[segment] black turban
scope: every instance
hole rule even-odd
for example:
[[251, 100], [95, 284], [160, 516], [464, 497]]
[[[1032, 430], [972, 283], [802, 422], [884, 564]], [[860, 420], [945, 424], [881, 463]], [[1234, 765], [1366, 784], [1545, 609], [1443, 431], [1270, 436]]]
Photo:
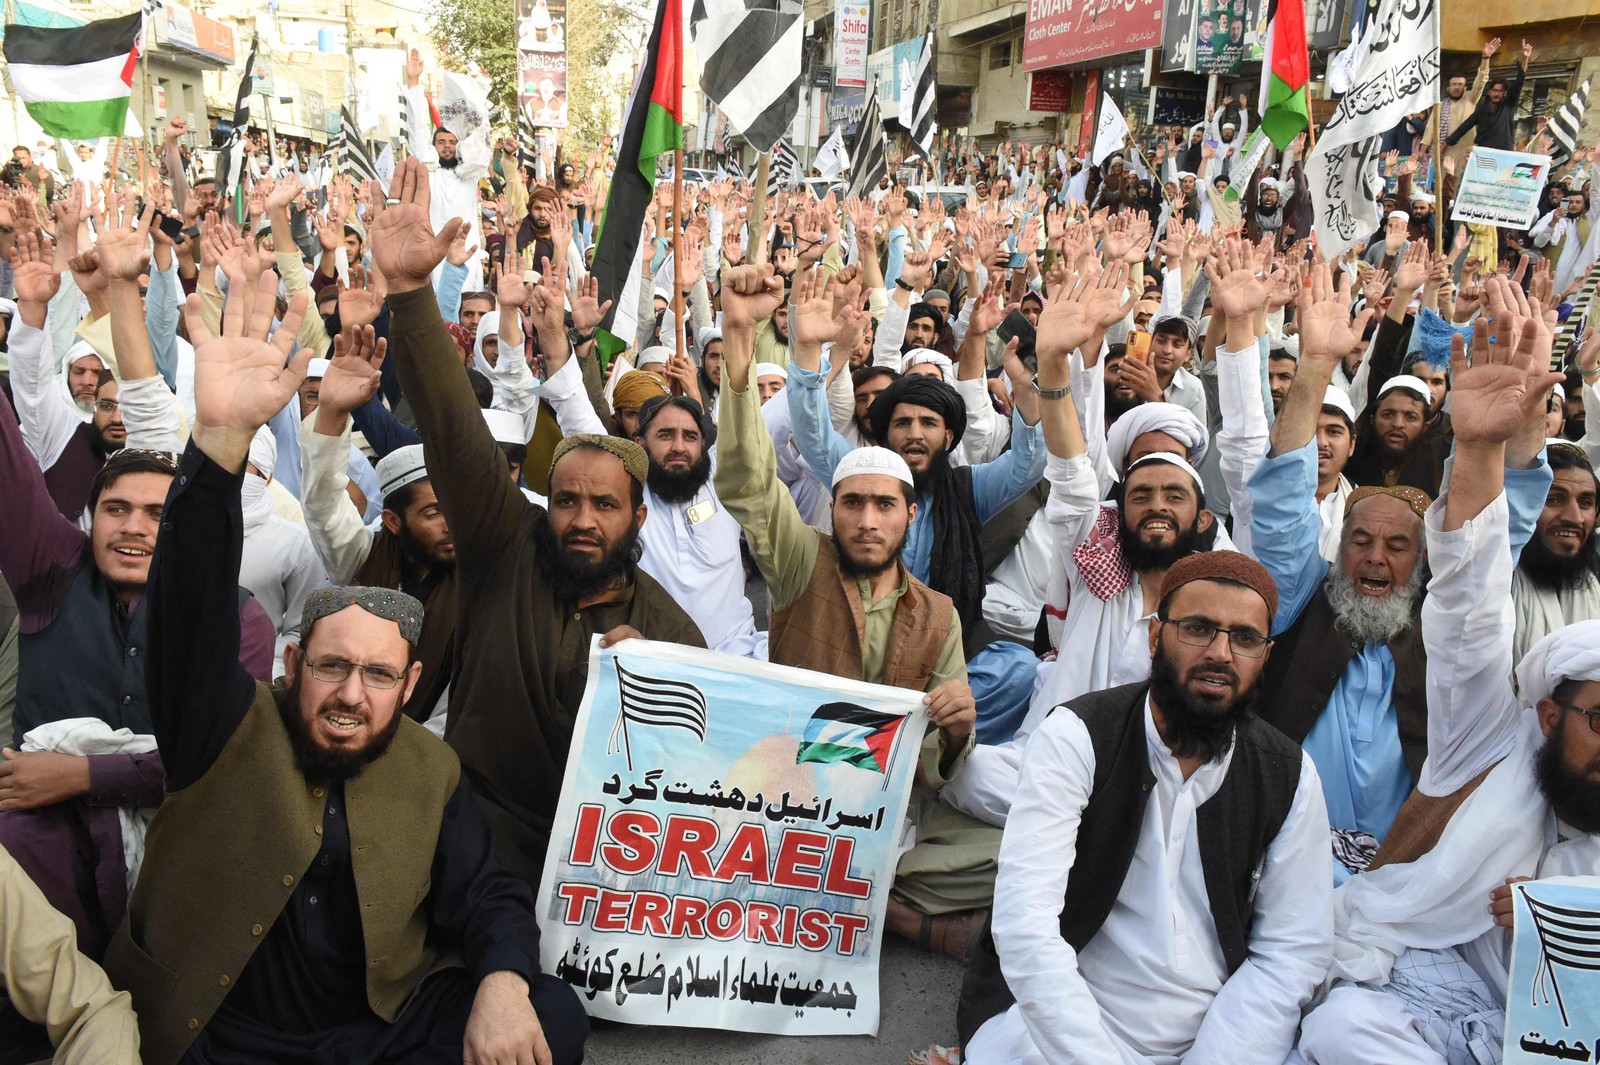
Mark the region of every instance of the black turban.
[[[931, 496], [933, 537], [927, 585], [951, 598], [966, 635], [975, 632], [981, 620], [985, 578], [979, 538], [981, 526], [976, 510], [971, 467], [951, 467], [947, 450], [933, 454], [928, 472], [917, 487]], [[887, 447], [887, 432], [895, 407], [903, 403], [921, 406], [939, 413], [953, 436], [952, 450], [966, 428], [966, 406], [956, 389], [939, 378], [923, 374], [910, 374], [898, 379], [877, 396], [866, 415], [877, 442]]]
[[936, 334], [943, 331], [945, 324], [945, 319], [938, 309], [929, 303], [920, 301], [910, 305], [907, 317], [907, 323], [922, 318], [928, 318], [933, 320]]
[[966, 427], [966, 407], [958, 391], [938, 377], [926, 374], [906, 374], [892, 383], [878, 395], [867, 411], [867, 420], [878, 443], [887, 447], [887, 431], [895, 406], [907, 403], [931, 409], [943, 417], [946, 427], [954, 433], [951, 449], [960, 441]]

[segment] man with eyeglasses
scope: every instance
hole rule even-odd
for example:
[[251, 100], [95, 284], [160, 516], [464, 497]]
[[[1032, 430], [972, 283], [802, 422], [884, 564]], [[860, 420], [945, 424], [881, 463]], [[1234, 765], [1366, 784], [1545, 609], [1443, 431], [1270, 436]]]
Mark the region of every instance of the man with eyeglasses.
[[972, 1065], [1201, 1060], [1282, 1061], [1291, 1049], [1302, 1009], [1319, 986], [1332, 955], [1332, 885], [1324, 870], [1327, 821], [1317, 771], [1299, 747], [1252, 713], [1261, 674], [1274, 647], [1268, 633], [1278, 594], [1264, 567], [1234, 551], [1191, 554], [1166, 570], [1147, 630], [1151, 679], [1081, 696], [1054, 710], [1033, 735], [1001, 844], [992, 921], [975, 948], [957, 1014], [966, 1060]]
[[[1338, 884], [1367, 867], [1419, 776], [1427, 750], [1429, 711], [1423, 679], [1428, 662], [1418, 623], [1423, 604], [1424, 556], [1423, 520], [1431, 501], [1419, 488], [1370, 486], [1355, 489], [1345, 498], [1337, 561], [1330, 563], [1322, 555], [1323, 521], [1316, 495], [1319, 487], [1319, 425], [1328, 409], [1327, 392], [1335, 367], [1361, 334], [1367, 314], [1351, 322], [1348, 277], [1335, 289], [1330, 268], [1318, 263], [1300, 307], [1301, 356], [1297, 374], [1270, 434], [1270, 450], [1251, 474], [1251, 547], [1276, 581], [1282, 596], [1272, 632], [1280, 641], [1262, 682], [1262, 716], [1304, 747], [1318, 766], [1334, 831], [1333, 874]], [[1543, 443], [1543, 420], [1512, 442], [1514, 471], [1508, 472], [1516, 547], [1525, 542], [1543, 505], [1551, 475], [1539, 458]], [[1493, 279], [1496, 299], [1510, 299], [1509, 287]]]
[[[494, 839], [450, 748], [400, 711], [422, 668], [414, 656], [424, 612], [418, 600], [393, 589], [338, 587], [314, 591], [305, 602], [302, 636], [285, 654], [287, 686], [269, 689], [231, 662], [235, 622], [227, 589], [237, 579], [241, 548], [241, 487], [252, 436], [295, 392], [310, 356], [304, 349], [284, 367], [307, 297], [298, 294], [271, 343], [263, 316], [247, 332], [243, 314], [227, 313], [222, 338], [210, 336], [193, 300], [187, 326], [197, 340], [194, 432], [167, 501], [162, 547], [151, 569], [151, 716], [167, 765], [167, 800], [150, 825], [143, 869], [105, 964], [115, 983], [132, 993], [147, 1063], [443, 1061], [570, 1065], [580, 1059], [589, 1024], [575, 992], [538, 968], [538, 929], [529, 891], [494, 859]], [[253, 295], [271, 300], [278, 279], [267, 271]], [[373, 334], [340, 339], [369, 358]]]
[[1516, 620], [1513, 599], [1516, 522], [1509, 468], [1516, 463], [1515, 442], [1531, 423], [1542, 423], [1545, 400], [1559, 375], [1548, 372], [1553, 337], [1542, 317], [1497, 309], [1493, 324], [1473, 337], [1470, 366], [1460, 354], [1453, 360], [1455, 452], [1451, 482], [1424, 522], [1432, 576], [1420, 623], [1428, 651], [1426, 682], [1429, 711], [1426, 765], [1373, 868], [1341, 889], [1333, 990], [1303, 1024], [1297, 1061], [1321, 1065], [1479, 1060], [1470, 1048], [1500, 1048], [1504, 1040], [1513, 880], [1600, 873], [1600, 620], [1579, 621], [1540, 638], [1512, 670]]

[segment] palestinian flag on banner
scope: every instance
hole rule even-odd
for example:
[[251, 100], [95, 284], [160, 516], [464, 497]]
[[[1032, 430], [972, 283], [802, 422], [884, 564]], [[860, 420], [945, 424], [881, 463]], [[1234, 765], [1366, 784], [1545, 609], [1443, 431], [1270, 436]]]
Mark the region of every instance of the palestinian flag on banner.
[[1284, 150], [1297, 135], [1309, 127], [1310, 119], [1308, 86], [1309, 78], [1308, 44], [1304, 0], [1269, 0], [1259, 107], [1260, 127], [1279, 150]]
[[682, 101], [683, 79], [682, 50], [683, 23], [680, 0], [659, 0], [645, 58], [625, 111], [616, 167], [601, 225], [593, 265], [601, 302], [613, 300], [611, 309], [597, 331], [597, 340], [604, 363], [623, 351], [636, 337], [636, 321], [639, 243], [646, 209], [654, 193], [657, 157], [684, 146]]
[[49, 28], [18, 24], [6, 24], [3, 50], [12, 84], [29, 114], [47, 134], [57, 138], [86, 139], [121, 136], [124, 132], [142, 28], [142, 14], [138, 14], [91, 22], [79, 27]]
[[906, 717], [871, 710], [853, 703], [837, 702], [823, 705], [816, 710], [807, 724], [797, 751], [796, 762], [845, 763], [874, 772], [887, 773], [894, 741]]

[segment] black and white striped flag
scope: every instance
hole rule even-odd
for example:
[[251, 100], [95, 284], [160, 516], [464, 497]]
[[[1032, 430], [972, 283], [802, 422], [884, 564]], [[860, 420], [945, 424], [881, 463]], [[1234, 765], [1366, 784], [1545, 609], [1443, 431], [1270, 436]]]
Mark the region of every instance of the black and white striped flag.
[[1593, 78], [1592, 74], [1555, 114], [1550, 119], [1547, 129], [1555, 143], [1552, 155], [1552, 166], [1558, 167], [1570, 160], [1577, 150], [1578, 133], [1582, 126]]
[[846, 197], [864, 197], [888, 172], [887, 142], [878, 100], [877, 81], [875, 77], [868, 92], [866, 109], [860, 121], [849, 153], [852, 167]]
[[377, 172], [365, 141], [348, 104], [341, 108], [341, 127], [339, 137], [340, 161], [340, 173], [348, 175], [357, 183], [377, 180]]
[[403, 86], [397, 94], [398, 102], [399, 127], [394, 139], [397, 146], [408, 144], [410, 121], [410, 110], [409, 99]]
[[[254, 88], [254, 66], [258, 50], [258, 38], [253, 36], [251, 48], [238, 88], [232, 129], [218, 156], [218, 171], [215, 177], [215, 188], [220, 196], [228, 195], [242, 182], [244, 175], [244, 139], [250, 122], [250, 103]], [[235, 201], [236, 211], [243, 211], [243, 195], [236, 195]]]
[[729, 155], [726, 161], [725, 168], [729, 175], [737, 182], [742, 182], [746, 180], [746, 175], [742, 168], [737, 157], [733, 155]]
[[803, 29], [801, 0], [693, 0], [689, 27], [703, 65], [700, 88], [725, 114], [734, 130], [759, 151], [768, 152], [789, 131], [798, 110], [802, 88], [801, 53]]
[[628, 729], [629, 723], [652, 726], [681, 728], [693, 732], [702, 743], [706, 737], [708, 711], [704, 694], [691, 683], [647, 676], [624, 669], [619, 656], [615, 662], [619, 687], [619, 715], [610, 737], [607, 754], [620, 750], [625, 751], [630, 771], [632, 766]]
[[908, 125], [913, 147], [928, 163], [933, 161], [937, 131], [935, 123], [936, 89], [934, 65], [935, 39], [934, 30], [930, 27], [925, 37], [914, 80], [914, 92], [910, 101], [910, 121]]
[[786, 140], [779, 140], [772, 150], [772, 156], [769, 165], [767, 194], [770, 200], [779, 189], [791, 189], [799, 186], [801, 173], [797, 156]]

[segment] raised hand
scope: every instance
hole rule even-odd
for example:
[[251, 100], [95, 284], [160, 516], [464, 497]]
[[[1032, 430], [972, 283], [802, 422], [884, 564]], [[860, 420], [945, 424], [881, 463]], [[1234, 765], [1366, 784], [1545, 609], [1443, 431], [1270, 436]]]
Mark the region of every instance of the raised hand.
[[381, 369], [386, 353], [387, 339], [376, 338], [371, 324], [356, 325], [342, 319], [344, 328], [333, 340], [333, 354], [319, 389], [319, 410], [325, 406], [332, 412], [347, 414], [371, 400], [381, 385]]
[[188, 333], [195, 346], [195, 420], [193, 437], [198, 446], [223, 468], [235, 473], [242, 470], [253, 434], [295, 396], [313, 352], [302, 347], [290, 361], [289, 356], [305, 313], [309, 295], [304, 291], [294, 294], [280, 327], [274, 334], [271, 330], [278, 280], [274, 272], [266, 271], [256, 283], [253, 306], [247, 317], [243, 299], [229, 299], [224, 307], [222, 336], [212, 336], [204, 318], [199, 295], [189, 296], [185, 314]]
[[431, 271], [437, 266], [464, 225], [460, 218], [451, 218], [439, 233], [434, 233], [429, 218], [430, 192], [428, 171], [416, 157], [409, 157], [396, 168], [390, 187], [398, 202], [391, 205], [374, 202], [374, 216], [369, 230], [374, 264], [390, 284], [391, 292], [399, 293], [429, 286]]
[[904, 256], [900, 278], [914, 289], [919, 290], [925, 289], [931, 281], [932, 258], [925, 252], [907, 251]]
[[570, 351], [564, 320], [565, 296], [567, 269], [564, 261], [552, 265], [548, 259], [541, 259], [541, 278], [539, 283], [528, 290], [530, 319], [538, 341], [539, 350], [545, 359], [547, 372], [553, 372], [552, 364], [563, 364]]
[[1425, 241], [1415, 241], [1410, 244], [1397, 267], [1394, 276], [1395, 297], [1407, 300], [1424, 284], [1432, 267], [1431, 254]]
[[[530, 296], [529, 287], [524, 279], [520, 258], [514, 249], [510, 241], [505, 244], [495, 289], [497, 304], [500, 308], [521, 308], [527, 306]], [[459, 233], [456, 241], [461, 241], [463, 237]]]
[[1038, 320], [1036, 330], [1036, 354], [1042, 368], [1046, 360], [1063, 362], [1095, 332], [1096, 328], [1089, 314], [1090, 295], [1099, 279], [1079, 274], [1058, 286], [1052, 286], [1052, 292]]
[[1085, 312], [1089, 322], [1098, 332], [1127, 317], [1137, 299], [1126, 291], [1130, 269], [1127, 263], [1113, 263], [1101, 272], [1084, 296]]
[[1257, 249], [1247, 241], [1237, 238], [1229, 238], [1223, 242], [1206, 267], [1206, 273], [1211, 282], [1211, 298], [1213, 305], [1226, 319], [1247, 319], [1265, 305], [1269, 297], [1268, 282], [1260, 276], [1256, 255]]
[[[123, 191], [116, 209], [112, 211], [105, 227], [101, 230], [96, 247], [100, 270], [108, 282], [115, 281], [137, 282], [140, 275], [148, 272], [150, 261], [148, 234], [154, 210], [153, 205], [147, 205], [141, 218], [137, 210], [134, 192], [131, 187]], [[137, 221], [141, 227], [134, 228]]]
[[339, 285], [338, 304], [339, 319], [342, 326], [365, 326], [375, 322], [382, 310], [383, 296], [367, 271], [359, 265], [353, 263], [349, 269], [349, 285]]
[[797, 344], [816, 347], [835, 340], [839, 331], [839, 325], [835, 318], [832, 298], [823, 283], [818, 269], [807, 269], [797, 272], [794, 283], [790, 315], [790, 327]]
[[1515, 313], [1506, 313], [1513, 299], [1504, 289], [1514, 287], [1508, 280], [1496, 277], [1488, 281], [1493, 321], [1474, 332], [1470, 363], [1460, 333], [1452, 337], [1451, 410], [1452, 426], [1458, 443], [1502, 444], [1518, 434], [1533, 417], [1541, 413], [1551, 387], [1562, 380], [1562, 375], [1538, 369], [1548, 365], [1553, 332], [1545, 315], [1536, 315], [1526, 321], [1520, 337], [1514, 336]]
[[424, 69], [422, 57], [418, 49], [412, 48], [409, 53], [405, 68], [406, 85], [413, 86], [418, 84]]
[[587, 333], [594, 329], [602, 322], [612, 306], [613, 301], [607, 299], [602, 305], [599, 301], [599, 279], [591, 273], [580, 283], [577, 295], [573, 298], [571, 310], [574, 327], [581, 332]]
[[1369, 305], [1352, 321], [1349, 309], [1351, 305], [1351, 284], [1349, 276], [1341, 271], [1337, 289], [1334, 283], [1332, 270], [1326, 262], [1316, 262], [1310, 266], [1309, 282], [1301, 291], [1298, 308], [1301, 363], [1309, 360], [1337, 364], [1356, 346], [1375, 312], [1375, 308]]
[[44, 321], [44, 306], [59, 292], [60, 276], [53, 266], [51, 256], [37, 232], [19, 233], [11, 255], [14, 288], [19, 304], [39, 304], [37, 327], [42, 328]]
[[782, 283], [774, 274], [770, 263], [757, 266], [742, 266], [725, 272], [722, 281], [722, 302], [725, 331], [752, 330], [757, 323], [768, 318], [782, 305], [784, 292]]

